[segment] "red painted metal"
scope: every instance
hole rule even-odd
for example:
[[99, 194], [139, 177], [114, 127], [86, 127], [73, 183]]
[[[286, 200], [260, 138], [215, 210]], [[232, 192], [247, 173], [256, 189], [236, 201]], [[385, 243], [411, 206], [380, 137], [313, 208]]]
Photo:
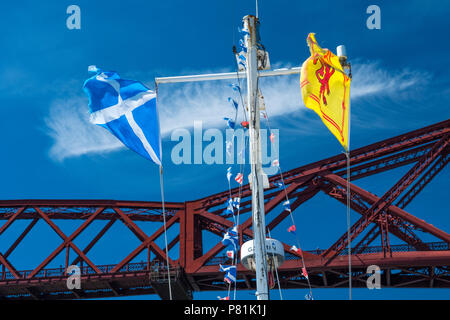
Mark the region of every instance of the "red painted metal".
[[[163, 297], [167, 278], [166, 253], [158, 244], [164, 234], [161, 203], [151, 202], [96, 200], [0, 200], [0, 220], [6, 220], [0, 228], [0, 237], [15, 221], [30, 220], [29, 224], [7, 250], [0, 249], [0, 298], [13, 299], [70, 299], [158, 293]], [[383, 285], [393, 287], [450, 287], [450, 234], [406, 212], [405, 208], [449, 162], [450, 119], [436, 124], [351, 151], [351, 208], [362, 216], [352, 228], [351, 239], [356, 243], [352, 257], [354, 287], [365, 286], [365, 268], [372, 263], [381, 267]], [[178, 298], [189, 297], [189, 290], [224, 290], [223, 277], [217, 265], [231, 262], [223, 253], [224, 247], [220, 241], [206, 251], [203, 233], [207, 231], [220, 236], [234, 224], [231, 217], [223, 213], [230, 194], [226, 191], [197, 200], [177, 203], [166, 203], [168, 228], [175, 228], [177, 235], [168, 241], [172, 252], [178, 245], [178, 254], [176, 259], [169, 254], [170, 273], [176, 288], [175, 294]], [[321, 192], [345, 204], [347, 199], [346, 186], [346, 159], [344, 155], [338, 155], [282, 173], [293, 211]], [[303, 251], [312, 286], [317, 287], [343, 287], [348, 285], [346, 246], [348, 240], [346, 234], [326, 250]], [[18, 271], [10, 260], [12, 254], [39, 221], [43, 221], [62, 239], [35, 268], [28, 271]], [[88, 256], [113, 225], [123, 223], [140, 242], [115, 265], [96, 265]], [[355, 181], [409, 164], [414, 165], [390, 190], [380, 197], [355, 185]], [[284, 244], [287, 260], [279, 270], [282, 286], [288, 288], [304, 288], [308, 285], [301, 273], [301, 260], [297, 252], [291, 252], [288, 244]], [[280, 208], [285, 196], [284, 191], [272, 187], [265, 191], [265, 209], [269, 219], [267, 225], [268, 230], [276, 229], [290, 214]], [[65, 270], [70, 262], [81, 267], [82, 289], [69, 291], [65, 284], [67, 277]], [[83, 250], [75, 244], [75, 240], [85, 235], [89, 226], [100, 219], [108, 222], [89, 240]], [[238, 264], [238, 289], [255, 289], [254, 275]], [[56, 220], [79, 220], [83, 222], [71, 235], [67, 235], [55, 224]], [[239, 222], [240, 243], [253, 237], [251, 217]], [[250, 191], [248, 185], [242, 187], [240, 214], [251, 212]], [[64, 268], [47, 268], [60, 254], [64, 255]], [[439, 242], [425, 243], [418, 233], [425, 232], [435, 237]], [[138, 224], [160, 224], [148, 235]], [[393, 245], [389, 235], [394, 235], [406, 244]], [[146, 262], [136, 263], [134, 258], [146, 252]], [[231, 197], [239, 196], [239, 188], [231, 189]], [[279, 175], [269, 178], [271, 184], [279, 179]], [[381, 246], [369, 246], [379, 238]], [[70, 261], [70, 250], [77, 254]]]

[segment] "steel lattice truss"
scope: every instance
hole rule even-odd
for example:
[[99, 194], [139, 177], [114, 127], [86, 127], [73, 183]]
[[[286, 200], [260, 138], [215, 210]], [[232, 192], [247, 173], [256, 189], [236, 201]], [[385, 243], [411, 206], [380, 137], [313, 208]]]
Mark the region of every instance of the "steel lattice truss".
[[[20, 201], [0, 201], [0, 219], [6, 221], [0, 228], [0, 237], [16, 220], [27, 220], [29, 224], [13, 244], [7, 248], [0, 248], [0, 299], [65, 299], [146, 294], [156, 293], [167, 299], [167, 276], [165, 249], [155, 243], [165, 235], [163, 225], [150, 236], [137, 226], [137, 222], [153, 223], [162, 221], [162, 208], [159, 202], [104, 201], [98, 200], [24, 200]], [[450, 287], [450, 234], [405, 211], [406, 207], [449, 162], [450, 119], [436, 124], [351, 151], [351, 209], [362, 216], [351, 228], [353, 283], [355, 287], [366, 287], [366, 267], [375, 264], [382, 269], [382, 287]], [[177, 260], [169, 256], [170, 270], [175, 298], [186, 299], [191, 298], [191, 291], [224, 290], [223, 274], [219, 272], [218, 264], [231, 263], [224, 254], [224, 248], [220, 241], [209, 250], [204, 250], [202, 232], [209, 231], [221, 237], [225, 231], [233, 226], [232, 218], [223, 214], [230, 193], [226, 191], [199, 200], [166, 204], [168, 216], [167, 227], [177, 229], [176, 235], [169, 243], [169, 248], [179, 247]], [[285, 172], [283, 176], [292, 211], [321, 192], [345, 204], [347, 200], [346, 181], [346, 157], [342, 154]], [[342, 236], [326, 250], [305, 251], [304, 255], [312, 286], [328, 288], [348, 286], [347, 231], [342, 229]], [[63, 240], [59, 246], [54, 246], [52, 254], [44, 257], [38, 266], [28, 271], [18, 271], [8, 258], [39, 221], [44, 221]], [[96, 265], [87, 257], [90, 251], [115, 223], [123, 223], [141, 243], [118, 263], [113, 265]], [[405, 175], [386, 192], [378, 196], [357, 186], [357, 180], [408, 165], [412, 165]], [[308, 285], [301, 273], [300, 256], [284, 244], [286, 260], [279, 270], [282, 288], [304, 288]], [[81, 267], [82, 290], [67, 290], [65, 268], [52, 269], [46, 268], [61, 252], [66, 252], [65, 267], [76, 264]], [[84, 249], [76, 246], [73, 240], [81, 235], [92, 222], [98, 220], [109, 221]], [[265, 190], [265, 209], [266, 215], [279, 208], [285, 199], [284, 191], [274, 187]], [[238, 289], [255, 289], [254, 274], [238, 265]], [[54, 221], [63, 219], [84, 221], [71, 235], [64, 234]], [[251, 217], [239, 223], [240, 244], [253, 237]], [[242, 188], [240, 214], [251, 212], [251, 192], [247, 184]], [[274, 230], [290, 213], [282, 211], [266, 225], [268, 230]], [[431, 243], [422, 241], [417, 232], [432, 235], [436, 240]], [[148, 261], [137, 263], [132, 260], [143, 252], [147, 252]], [[392, 246], [389, 235], [399, 238], [404, 244]], [[238, 197], [238, 188], [231, 190], [231, 197]], [[69, 249], [76, 253], [75, 259], [70, 260]], [[373, 246], [375, 239], [381, 239], [381, 245]], [[271, 184], [280, 178], [271, 177]], [[47, 247], [53, 244], [43, 243]]]

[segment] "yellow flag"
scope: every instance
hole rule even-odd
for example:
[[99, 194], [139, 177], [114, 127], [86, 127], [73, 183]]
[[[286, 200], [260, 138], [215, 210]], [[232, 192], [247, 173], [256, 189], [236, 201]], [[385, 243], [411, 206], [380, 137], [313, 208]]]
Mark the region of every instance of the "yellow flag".
[[349, 107], [350, 79], [344, 71], [338, 57], [329, 50], [321, 48], [318, 44], [313, 33], [309, 33], [307, 41], [312, 55], [302, 65], [300, 81], [303, 99], [305, 106], [315, 111], [321, 118], [324, 123], [335, 136], [348, 152], [349, 124]]

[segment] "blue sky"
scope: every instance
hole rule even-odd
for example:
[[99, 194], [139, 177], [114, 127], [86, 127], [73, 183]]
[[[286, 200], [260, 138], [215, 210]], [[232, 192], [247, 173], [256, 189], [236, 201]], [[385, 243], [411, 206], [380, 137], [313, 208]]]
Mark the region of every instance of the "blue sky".
[[[2, 145], [0, 199], [89, 199], [160, 200], [157, 167], [122, 146], [103, 129], [87, 123], [88, 101], [82, 90], [82, 84], [88, 77], [87, 66], [94, 64], [106, 70], [115, 70], [123, 77], [142, 81], [154, 89], [154, 77], [215, 72], [235, 71], [231, 46], [238, 41], [237, 28], [246, 14], [254, 13], [254, 1], [105, 1], [56, 1], [43, 0], [2, 3], [1, 31], [0, 94]], [[353, 66], [352, 97], [352, 149], [449, 118], [450, 87], [447, 32], [450, 28], [450, 6], [440, 1], [315, 1], [260, 0], [261, 37], [274, 67], [298, 67], [309, 55], [305, 36], [314, 31], [320, 46], [334, 49], [344, 43]], [[226, 129], [222, 118], [231, 112], [226, 99], [231, 93], [227, 80], [204, 84], [162, 85], [158, 87], [165, 167], [166, 199], [170, 201], [192, 200], [227, 189], [225, 174], [227, 165], [174, 165], [169, 158], [175, 142], [170, 141], [170, 134], [177, 128], [191, 128], [194, 120], [203, 121], [204, 127]], [[280, 161], [283, 171], [342, 152], [340, 146], [313, 112], [303, 107], [297, 76], [264, 79], [261, 84], [272, 126], [280, 130]], [[296, 218], [301, 227], [302, 246], [307, 249], [326, 248], [345, 231], [345, 207], [322, 194], [300, 209]], [[448, 211], [446, 183], [449, 177], [448, 167], [407, 207], [408, 211], [444, 230], [449, 230], [450, 218], [444, 214]], [[448, 298], [450, 290], [382, 290], [376, 293], [363, 289], [355, 291], [355, 298]], [[405, 167], [379, 176], [358, 181], [359, 185], [378, 195], [383, 194], [409, 168]], [[366, 7], [376, 3], [381, 9], [381, 30], [369, 30], [366, 26]], [[13, 264], [27, 268], [34, 267], [40, 254], [30, 254], [24, 247], [11, 257]], [[81, 8], [81, 30], [68, 30], [66, 8], [75, 3]], [[342, 290], [317, 290], [316, 299], [346, 299], [346, 292]], [[109, 241], [126, 240], [131, 248], [134, 244], [133, 235], [114, 229]], [[114, 263], [111, 251], [98, 249], [95, 253], [101, 263]], [[292, 299], [303, 299], [304, 293], [299, 289], [284, 293]], [[37, 236], [50, 240], [52, 236], [42, 227]], [[195, 297], [215, 299], [216, 294], [201, 293]], [[273, 235], [282, 240], [285, 236], [281, 228]], [[336, 208], [343, 212], [337, 215], [328, 213]], [[129, 250], [123, 244], [118, 250]], [[237, 298], [248, 298], [245, 292]], [[331, 223], [322, 225], [323, 218]], [[75, 225], [66, 225], [67, 231]]]

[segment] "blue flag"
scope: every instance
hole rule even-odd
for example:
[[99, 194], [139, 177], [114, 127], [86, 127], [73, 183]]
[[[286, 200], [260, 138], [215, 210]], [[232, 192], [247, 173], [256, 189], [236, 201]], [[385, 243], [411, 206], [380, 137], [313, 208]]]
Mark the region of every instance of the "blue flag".
[[234, 226], [233, 228], [229, 230], [225, 233], [223, 238], [222, 243], [225, 246], [232, 245], [234, 250], [237, 251], [237, 250], [239, 243], [239, 238], [238, 233], [237, 226]]
[[122, 79], [116, 72], [103, 71], [92, 65], [88, 70], [97, 74], [90, 78], [84, 83], [83, 89], [89, 97], [90, 117], [91, 122], [107, 129], [125, 145], [147, 159], [161, 166], [161, 143], [158, 113], [156, 107], [156, 94], [138, 81]]
[[231, 283], [236, 282], [236, 266], [229, 266], [225, 267], [221, 265], [218, 266], [220, 266], [220, 270], [221, 272], [225, 272], [224, 281], [231, 284]]

